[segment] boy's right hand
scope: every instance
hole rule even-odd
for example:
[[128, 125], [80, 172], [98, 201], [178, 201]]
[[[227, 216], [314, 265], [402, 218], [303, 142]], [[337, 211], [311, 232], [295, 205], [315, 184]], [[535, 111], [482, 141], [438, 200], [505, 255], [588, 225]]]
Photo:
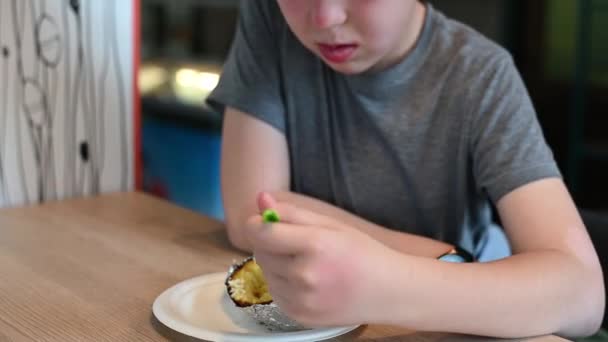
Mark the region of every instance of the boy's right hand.
[[264, 271], [270, 287], [270, 291], [276, 302], [285, 313], [302, 324], [309, 326], [329, 326], [359, 324], [372, 321], [382, 309], [379, 298], [378, 283], [380, 278], [378, 265], [386, 264], [392, 260], [394, 252], [384, 245], [356, 229], [343, 224], [331, 218], [276, 200], [268, 194], [262, 194], [257, 197], [260, 212], [270, 208], [277, 210], [282, 220], [278, 223], [264, 223], [260, 214], [249, 218], [246, 229], [247, 239], [251, 242], [256, 259]]

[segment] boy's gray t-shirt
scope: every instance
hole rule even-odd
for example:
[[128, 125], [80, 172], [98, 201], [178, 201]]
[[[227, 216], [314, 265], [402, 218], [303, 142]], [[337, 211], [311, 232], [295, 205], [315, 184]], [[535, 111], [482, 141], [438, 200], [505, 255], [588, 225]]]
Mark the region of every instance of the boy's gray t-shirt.
[[561, 176], [552, 154], [545, 141], [527, 91], [509, 54], [504, 50], [467, 26], [449, 19], [429, 5], [423, 30], [413, 51], [400, 63], [379, 73], [366, 73], [348, 76], [335, 72], [304, 47], [290, 31], [274, 0], [247, 0], [242, 2], [239, 28], [219, 84], [208, 100], [209, 104], [220, 111], [229, 106], [250, 114], [284, 132], [289, 144], [292, 191], [321, 199], [388, 228], [425, 236], [459, 245], [470, 251], [478, 251], [492, 222], [491, 202], [495, 203], [510, 191], [535, 180]]

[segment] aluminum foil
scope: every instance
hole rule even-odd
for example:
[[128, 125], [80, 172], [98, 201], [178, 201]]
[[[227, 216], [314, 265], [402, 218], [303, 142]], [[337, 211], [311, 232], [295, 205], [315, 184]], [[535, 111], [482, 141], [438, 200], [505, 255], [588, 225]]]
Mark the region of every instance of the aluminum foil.
[[[275, 303], [263, 304], [259, 304], [243, 307], [235, 303], [237, 307], [245, 312], [253, 318], [259, 323], [265, 326], [272, 331], [298, 331], [307, 329], [283, 313]], [[236, 270], [240, 269], [243, 265], [252, 260], [254, 260], [254, 257], [249, 257], [242, 261], [243, 262], [233, 264], [229, 269], [225, 283], [228, 294], [230, 296], [228, 285], [228, 282]]]
[[254, 318], [257, 322], [265, 326], [272, 331], [296, 331], [305, 330], [306, 328], [290, 318], [280, 310], [280, 309], [274, 302], [269, 304], [258, 304], [241, 308], [244, 311]]

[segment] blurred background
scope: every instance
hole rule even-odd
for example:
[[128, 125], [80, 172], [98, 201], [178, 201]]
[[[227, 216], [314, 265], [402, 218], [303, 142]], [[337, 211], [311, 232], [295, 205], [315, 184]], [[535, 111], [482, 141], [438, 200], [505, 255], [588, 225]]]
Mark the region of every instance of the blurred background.
[[[451, 17], [468, 24], [505, 47], [511, 52], [529, 90], [548, 142], [552, 148], [567, 183], [582, 213], [605, 268], [608, 263], [608, 121], [606, 113], [608, 102], [608, 0], [431, 0], [433, 5]], [[221, 116], [204, 106], [204, 99], [216, 85], [234, 33], [238, 15], [238, 0], [142, 0], [142, 65], [140, 77], [140, 88], [142, 92], [144, 181], [145, 190], [186, 207], [219, 219], [223, 218], [219, 181], [219, 165], [221, 134]]]

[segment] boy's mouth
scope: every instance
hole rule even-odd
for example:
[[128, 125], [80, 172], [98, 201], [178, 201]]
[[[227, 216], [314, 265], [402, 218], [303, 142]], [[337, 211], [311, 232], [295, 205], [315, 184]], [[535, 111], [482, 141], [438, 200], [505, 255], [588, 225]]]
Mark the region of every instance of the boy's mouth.
[[332, 63], [337, 64], [341, 64], [347, 62], [353, 55], [358, 48], [358, 44], [327, 44], [319, 43], [318, 45], [321, 55], [327, 60]]

